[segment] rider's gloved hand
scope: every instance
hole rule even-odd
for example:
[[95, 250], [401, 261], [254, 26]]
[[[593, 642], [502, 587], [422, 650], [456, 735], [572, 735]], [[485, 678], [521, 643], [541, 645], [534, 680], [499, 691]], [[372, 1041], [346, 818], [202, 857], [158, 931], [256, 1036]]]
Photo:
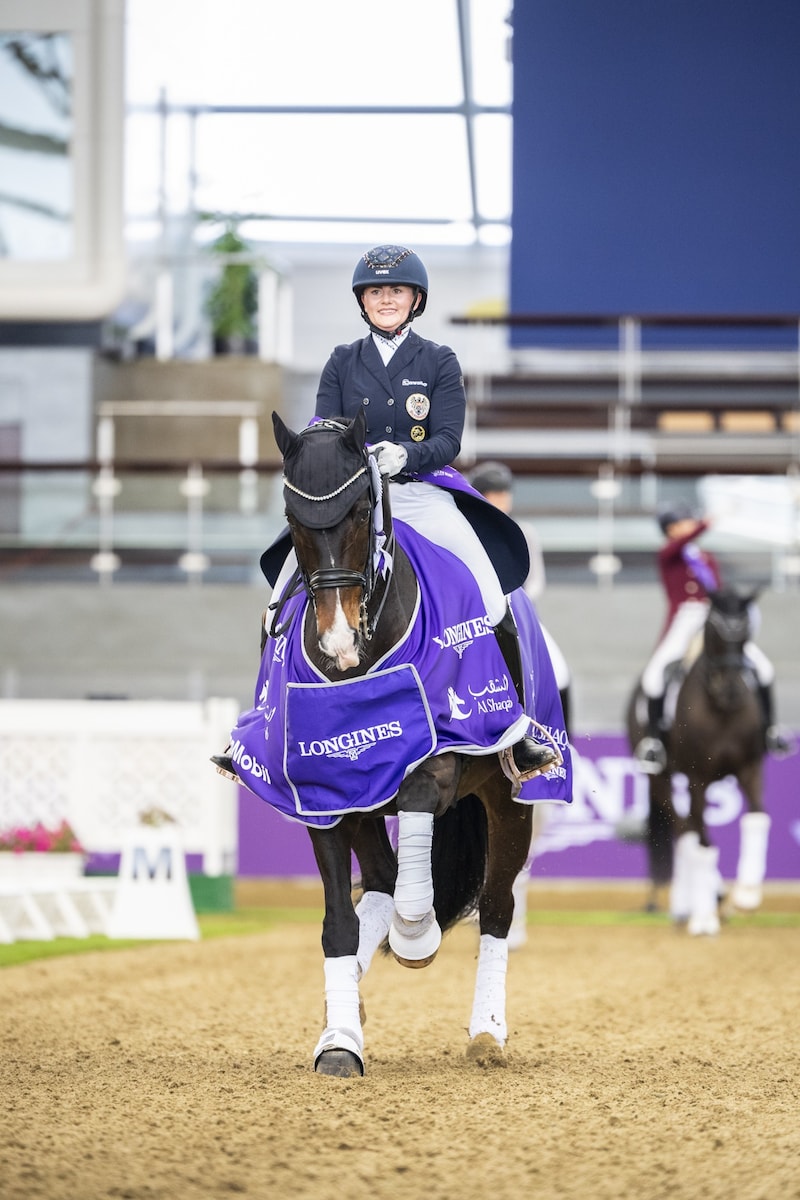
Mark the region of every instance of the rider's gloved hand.
[[400, 445], [386, 441], [382, 441], [376, 444], [373, 448], [380, 474], [392, 477], [400, 473], [406, 465], [408, 456], [405, 448]]

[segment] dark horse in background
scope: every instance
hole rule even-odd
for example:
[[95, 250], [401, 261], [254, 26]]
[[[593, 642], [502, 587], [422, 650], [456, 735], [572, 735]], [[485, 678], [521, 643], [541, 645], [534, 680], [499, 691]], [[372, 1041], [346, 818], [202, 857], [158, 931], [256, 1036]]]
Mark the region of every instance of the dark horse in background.
[[[666, 736], [667, 764], [662, 773], [650, 776], [649, 811], [646, 836], [652, 888], [670, 884], [670, 909], [675, 920], [686, 921], [691, 935], [719, 933], [719, 897], [718, 848], [711, 844], [705, 822], [706, 792], [712, 783], [732, 775], [737, 781], [748, 808], [740, 820], [740, 851], [736, 882], [730, 899], [736, 909], [753, 910], [760, 905], [770, 822], [763, 805], [764, 723], [754, 672], [746, 661], [745, 647], [750, 635], [750, 607], [757, 594], [726, 587], [711, 595], [700, 651], [690, 666], [680, 667], [667, 690], [676, 689], [673, 720]], [[639, 681], [630, 700], [627, 713], [628, 738], [633, 749], [646, 734], [648, 705]], [[678, 817], [673, 804], [673, 777], [681, 772], [688, 780], [689, 812], [685, 818]]]
[[[335, 824], [307, 825], [324, 888], [325, 912], [321, 936], [325, 963], [326, 1023], [313, 1055], [317, 1073], [345, 1077], [364, 1074], [362, 1018], [359, 983], [377, 949], [387, 943], [403, 966], [424, 967], [435, 957], [444, 931], [478, 907], [480, 940], [467, 1055], [485, 1065], [502, 1061], [507, 1034], [506, 1003], [507, 938], [513, 911], [512, 886], [527, 857], [532, 825], [532, 804], [514, 802], [515, 791], [495, 752], [473, 755], [447, 751], [425, 757], [405, 776], [394, 799], [368, 811], [347, 811]], [[296, 592], [302, 605], [291, 612], [291, 585], [278, 600], [267, 655], [280, 653], [279, 640], [294, 622], [305, 658], [327, 683], [342, 685], [365, 679], [371, 666], [381, 663], [407, 633], [419, 602], [418, 578], [408, 556], [393, 535], [388, 486], [364, 488], [364, 472], [375, 477], [364, 442], [365, 422], [361, 414], [351, 423], [326, 421], [295, 434], [273, 413], [277, 443], [283, 457], [287, 522], [298, 564]], [[380, 513], [382, 543], [390, 554], [391, 570], [375, 571], [375, 526]], [[354, 852], [360, 869], [361, 898], [354, 906], [351, 856]], [[398, 816], [397, 850], [391, 845], [385, 815]], [[335, 509], [326, 512], [300, 501], [332, 501]], [[562, 764], [561, 752], [554, 746], [547, 766]]]

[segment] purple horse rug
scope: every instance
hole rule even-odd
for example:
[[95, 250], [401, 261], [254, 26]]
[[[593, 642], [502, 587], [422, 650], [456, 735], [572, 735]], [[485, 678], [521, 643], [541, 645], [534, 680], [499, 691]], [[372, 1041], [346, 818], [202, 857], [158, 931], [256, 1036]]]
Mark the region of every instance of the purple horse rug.
[[396, 535], [413, 566], [419, 582], [419, 601], [405, 634], [396, 645], [361, 678], [330, 682], [306, 657], [302, 634], [308, 599], [302, 593], [288, 602], [283, 614], [284, 633], [267, 640], [256, 685], [254, 707], [242, 713], [231, 735], [231, 756], [241, 783], [284, 815], [309, 825], [331, 826], [349, 811], [372, 811], [394, 798], [405, 777], [429, 756], [450, 751], [479, 755], [494, 754], [529, 733], [542, 740], [529, 718], [544, 727], [559, 747], [563, 763], [523, 785], [518, 801], [572, 801], [572, 767], [559, 696], [546, 646], [533, 608], [522, 590], [512, 594], [511, 604], [520, 632], [526, 690], [525, 711], [521, 706], [474, 579], [458, 559], [397, 520]]

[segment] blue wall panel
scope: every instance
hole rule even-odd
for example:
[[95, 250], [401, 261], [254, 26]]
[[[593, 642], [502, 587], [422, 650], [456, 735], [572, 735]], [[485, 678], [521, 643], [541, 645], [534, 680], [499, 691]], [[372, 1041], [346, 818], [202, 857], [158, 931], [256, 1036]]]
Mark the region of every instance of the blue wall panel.
[[[800, 313], [800, 4], [798, 0], [529, 0], [514, 7], [514, 160], [511, 313]], [[532, 340], [526, 330], [513, 330], [516, 345]]]

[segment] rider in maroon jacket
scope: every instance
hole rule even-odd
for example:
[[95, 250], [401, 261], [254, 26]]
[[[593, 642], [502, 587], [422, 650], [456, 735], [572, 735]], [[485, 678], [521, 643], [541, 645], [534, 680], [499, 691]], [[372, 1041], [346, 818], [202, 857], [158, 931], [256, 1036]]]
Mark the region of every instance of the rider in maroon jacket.
[[[658, 521], [666, 540], [658, 552], [658, 566], [668, 605], [666, 620], [657, 645], [642, 675], [642, 687], [648, 702], [648, 731], [633, 751], [645, 773], [658, 774], [666, 764], [664, 714], [665, 671], [669, 664], [683, 660], [694, 638], [701, 633], [709, 610], [709, 594], [717, 590], [721, 582], [719, 566], [713, 554], [697, 545], [697, 540], [709, 527], [710, 521], [696, 517], [687, 505], [680, 504], [659, 513]], [[772, 688], [775, 668], [762, 650], [749, 640], [744, 648], [746, 657], [757, 677], [764, 718], [766, 749], [775, 753], [787, 753], [792, 745], [774, 722]]]

